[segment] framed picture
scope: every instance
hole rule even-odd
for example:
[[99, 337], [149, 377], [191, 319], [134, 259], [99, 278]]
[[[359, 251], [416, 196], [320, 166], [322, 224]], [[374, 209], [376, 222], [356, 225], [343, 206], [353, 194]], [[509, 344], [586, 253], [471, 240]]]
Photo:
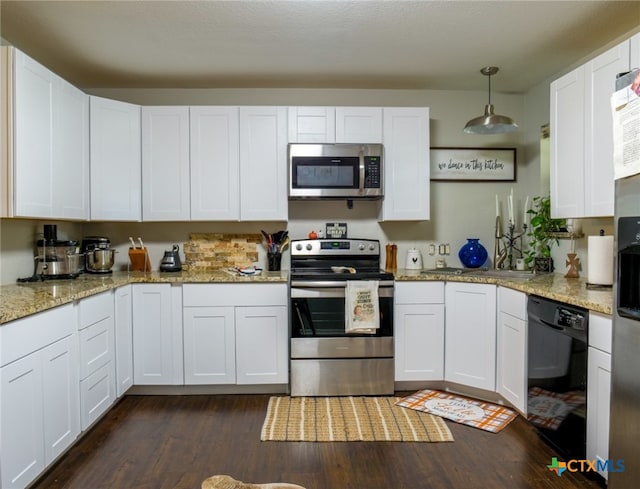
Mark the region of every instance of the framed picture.
[[516, 148], [454, 148], [443, 147], [430, 149], [431, 180], [446, 181], [516, 181]]

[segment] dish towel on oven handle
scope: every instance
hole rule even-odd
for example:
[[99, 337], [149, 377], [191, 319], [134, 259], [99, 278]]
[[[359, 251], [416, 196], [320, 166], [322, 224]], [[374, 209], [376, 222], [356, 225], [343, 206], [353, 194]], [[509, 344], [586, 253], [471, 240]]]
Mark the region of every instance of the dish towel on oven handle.
[[380, 283], [376, 280], [360, 280], [356, 281], [346, 281], [345, 294], [345, 333], [374, 334], [380, 325], [378, 287]]

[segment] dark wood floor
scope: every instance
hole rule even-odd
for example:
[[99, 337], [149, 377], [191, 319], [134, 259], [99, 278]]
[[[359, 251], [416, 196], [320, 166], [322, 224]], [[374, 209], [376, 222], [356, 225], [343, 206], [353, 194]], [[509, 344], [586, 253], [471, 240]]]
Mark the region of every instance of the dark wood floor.
[[282, 442], [260, 442], [260, 433], [269, 397], [265, 395], [220, 395], [216, 396], [126, 396], [46, 474], [36, 483], [35, 488], [114, 489], [200, 488], [201, 481], [212, 475], [225, 474], [246, 482], [262, 483], [279, 481], [299, 484], [309, 489], [380, 489], [463, 488], [467, 489], [570, 488], [597, 488], [602, 487], [580, 474], [564, 473], [559, 477], [546, 468], [554, 453], [536, 434], [529, 424], [520, 417], [500, 433], [494, 434], [446, 421], [456, 441], [449, 443], [342, 442], [332, 443]]

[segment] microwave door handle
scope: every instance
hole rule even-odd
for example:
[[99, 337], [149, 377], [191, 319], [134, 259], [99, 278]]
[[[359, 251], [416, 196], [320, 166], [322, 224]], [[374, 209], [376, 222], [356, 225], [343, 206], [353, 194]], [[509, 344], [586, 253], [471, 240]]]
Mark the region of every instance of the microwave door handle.
[[364, 151], [361, 149], [359, 153], [359, 194], [364, 196], [365, 186], [365, 168]]

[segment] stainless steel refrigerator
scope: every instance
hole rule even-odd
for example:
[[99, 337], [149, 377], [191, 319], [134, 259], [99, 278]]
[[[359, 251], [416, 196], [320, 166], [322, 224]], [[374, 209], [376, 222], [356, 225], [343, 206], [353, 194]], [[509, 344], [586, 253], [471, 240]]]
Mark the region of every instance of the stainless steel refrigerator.
[[639, 487], [640, 481], [640, 293], [640, 175], [616, 180], [615, 247], [617, 251], [614, 284], [611, 400], [610, 411], [610, 444], [609, 459], [615, 464], [622, 460], [624, 465], [624, 471], [609, 471], [608, 480], [610, 489], [622, 489]]
[[[615, 237], [614, 241], [615, 259], [613, 318], [613, 336], [612, 351], [609, 460], [616, 466], [623, 464], [624, 470], [609, 470], [608, 479], [608, 489], [623, 489], [640, 487], [640, 174], [636, 174], [615, 181], [615, 215], [614, 219]], [[636, 161], [636, 166], [640, 166], [640, 161]]]

